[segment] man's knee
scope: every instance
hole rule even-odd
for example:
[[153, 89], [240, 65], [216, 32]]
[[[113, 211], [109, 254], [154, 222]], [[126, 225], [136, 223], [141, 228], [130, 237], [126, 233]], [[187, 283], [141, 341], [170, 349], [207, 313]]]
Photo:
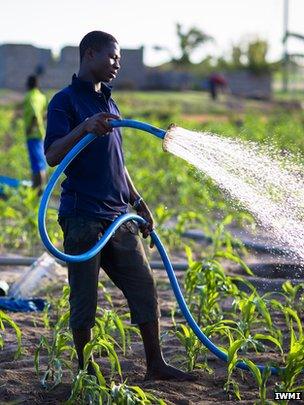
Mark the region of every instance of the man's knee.
[[71, 329], [78, 329], [83, 330], [92, 328], [95, 324], [95, 320], [97, 305], [97, 295], [93, 294], [93, 295], [88, 292], [86, 296], [72, 295], [70, 297], [70, 317], [69, 324]]

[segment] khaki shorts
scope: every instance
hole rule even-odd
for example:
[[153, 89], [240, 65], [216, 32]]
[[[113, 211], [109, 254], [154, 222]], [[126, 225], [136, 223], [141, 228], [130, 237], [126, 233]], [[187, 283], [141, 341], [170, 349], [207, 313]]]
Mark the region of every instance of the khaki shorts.
[[[132, 221], [128, 221], [121, 226], [110, 239], [101, 252], [88, 261], [68, 264], [68, 276], [70, 288], [70, 328], [75, 329], [86, 329], [94, 327], [97, 303], [98, 276], [101, 267], [117, 287], [122, 291], [128, 302], [130, 310], [132, 324], [140, 324], [156, 320], [160, 315], [154, 279], [139, 235], [138, 225]], [[83, 216], [69, 217], [58, 219], [64, 234], [64, 249], [67, 254], [78, 254], [83, 253], [95, 245], [98, 240], [111, 223], [111, 221], [91, 219]]]

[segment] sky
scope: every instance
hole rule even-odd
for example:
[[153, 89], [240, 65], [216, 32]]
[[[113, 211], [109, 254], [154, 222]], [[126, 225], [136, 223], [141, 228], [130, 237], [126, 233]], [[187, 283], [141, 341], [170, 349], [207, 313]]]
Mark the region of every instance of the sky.
[[[152, 0], [148, 1], [129, 0], [2, 0], [0, 19], [0, 43], [27, 43], [53, 50], [57, 54], [64, 45], [78, 45], [82, 37], [88, 32], [96, 29], [108, 32], [115, 36], [123, 48], [132, 48], [145, 47], [144, 62], [152, 66], [167, 61], [171, 55], [178, 57], [178, 44], [175, 25], [178, 21], [186, 29], [195, 26], [213, 37], [215, 42], [205, 45], [194, 54], [194, 61], [198, 61], [209, 54], [214, 56], [229, 55], [232, 44], [245, 43], [249, 40], [259, 38], [267, 40], [270, 46], [269, 59], [274, 60], [280, 57], [282, 53], [283, 19], [284, 0]], [[304, 0], [289, 0], [289, 31], [304, 34]], [[304, 41], [289, 39], [289, 52], [304, 53]], [[157, 52], [152, 48], [156, 45], [169, 49]]]

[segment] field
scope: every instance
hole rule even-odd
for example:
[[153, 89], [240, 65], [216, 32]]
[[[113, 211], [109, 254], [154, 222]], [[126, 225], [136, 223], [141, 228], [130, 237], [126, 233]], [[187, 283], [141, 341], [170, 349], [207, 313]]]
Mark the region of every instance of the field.
[[[154, 270], [160, 299], [162, 343], [165, 357], [172, 364], [196, 374], [199, 378], [195, 383], [161, 382], [144, 382], [144, 355], [137, 328], [130, 326], [128, 310], [120, 292], [102, 275], [100, 281], [99, 311], [92, 344], [87, 347], [86, 355], [95, 354], [98, 382], [84, 373], [77, 374], [75, 355], [68, 327], [68, 306], [65, 268], [59, 269], [52, 283], [39, 290], [39, 296], [46, 297], [50, 305], [43, 313], [20, 313], [0, 312], [0, 360], [0, 401], [25, 404], [56, 403], [103, 403], [139, 403], [196, 404], [222, 403], [274, 404], [274, 392], [304, 392], [304, 383], [301, 371], [304, 366], [303, 336], [304, 295], [301, 272], [295, 275], [296, 263], [279, 254], [247, 249], [239, 238], [275, 245], [276, 241], [263, 234], [250, 214], [242, 209], [236, 201], [230, 201], [211, 180], [178, 158], [163, 152], [159, 141], [148, 135], [125, 130], [123, 135], [126, 164], [137, 188], [145, 198], [154, 214], [158, 232], [174, 263], [187, 263], [184, 271], [176, 272], [187, 302], [202, 331], [228, 354], [228, 364], [219, 360], [200, 343], [182, 317], [163, 270]], [[133, 118], [164, 128], [173, 122], [187, 129], [214, 132], [225, 137], [234, 137], [273, 145], [283, 154], [290, 152], [301, 160], [304, 152], [304, 114], [299, 106], [283, 100], [275, 102], [247, 101], [224, 96], [216, 103], [210, 101], [205, 94], [196, 92], [174, 93], [159, 93], [120, 92], [114, 95], [125, 118]], [[4, 190], [6, 197], [0, 200], [0, 255], [5, 256], [40, 256], [44, 251], [37, 233], [38, 198], [29, 187]], [[30, 175], [19, 109], [20, 95], [0, 92], [0, 174], [28, 181]], [[48, 218], [48, 226], [53, 242], [60, 247], [62, 236], [56, 221], [56, 210], [50, 208]], [[1, 278], [12, 284], [26, 267], [0, 266]], [[270, 376], [268, 368], [261, 374], [256, 364], [286, 366], [279, 376]], [[203, 242], [185, 238], [185, 231], [201, 230], [205, 236]], [[246, 361], [251, 372], [242, 372], [235, 367], [239, 359]], [[146, 249], [151, 262], [159, 261], [157, 251]], [[58, 188], [50, 205], [56, 206]]]

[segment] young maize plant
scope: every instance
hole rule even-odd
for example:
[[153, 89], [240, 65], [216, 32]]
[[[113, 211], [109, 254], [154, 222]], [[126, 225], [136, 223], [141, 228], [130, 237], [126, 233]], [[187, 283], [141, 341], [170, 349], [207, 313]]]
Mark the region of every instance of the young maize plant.
[[86, 370], [89, 363], [94, 357], [96, 353], [100, 356], [105, 354], [108, 359], [110, 363], [111, 369], [111, 379], [115, 372], [117, 372], [121, 380], [122, 378], [122, 373], [120, 364], [117, 353], [114, 345], [115, 341], [112, 337], [111, 341], [107, 336], [103, 338], [96, 336], [88, 343], [86, 345], [83, 352], [84, 356], [84, 369]]
[[206, 369], [210, 374], [212, 371], [208, 366], [206, 361], [202, 362], [198, 361], [199, 356], [205, 356], [208, 351], [202, 343], [198, 339], [190, 327], [189, 327], [184, 324], [179, 324], [176, 328], [172, 333], [177, 337], [180, 343], [184, 348], [186, 352], [186, 361], [183, 356], [179, 356], [174, 358], [178, 359], [182, 358], [184, 360], [180, 366], [186, 365], [188, 371], [193, 371], [194, 368]]
[[69, 312], [67, 312], [61, 316], [56, 324], [55, 324], [52, 338], [50, 341], [44, 336], [42, 336], [38, 345], [36, 348], [34, 358], [34, 363], [37, 375], [40, 373], [40, 358], [41, 352], [46, 350], [48, 359], [47, 368], [41, 379], [41, 383], [44, 388], [51, 389], [61, 383], [64, 369], [67, 368], [72, 374], [72, 361], [76, 354], [75, 348], [72, 345], [72, 336], [67, 327], [69, 318]]
[[109, 386], [107, 385], [99, 369], [97, 363], [93, 362], [94, 369], [97, 377], [87, 374], [87, 371], [80, 371], [73, 381], [70, 398], [64, 403], [67, 405], [81, 404], [104, 405], [147, 405], [152, 404], [167, 405], [163, 400], [159, 399], [152, 394], [144, 391], [139, 386], [128, 386], [126, 383], [116, 384], [113, 380]]
[[[4, 332], [5, 330], [5, 325], [11, 327], [14, 331], [16, 335], [17, 343], [17, 349], [15, 353], [14, 358], [16, 359], [20, 357], [22, 353], [22, 333], [20, 329], [16, 323], [14, 322], [10, 316], [6, 314], [2, 311], [0, 311], [0, 331]], [[3, 349], [4, 345], [4, 340], [3, 333], [0, 333], [0, 349]]]
[[[114, 309], [108, 310], [102, 309], [98, 309], [102, 316], [97, 316], [95, 322], [95, 326], [93, 329], [93, 336], [96, 337], [106, 338], [118, 347], [122, 352], [124, 356], [128, 348], [130, 348], [131, 340], [131, 333], [136, 333], [134, 334], [140, 335], [139, 329], [126, 323], [124, 319], [129, 318], [129, 313], [120, 317]], [[112, 336], [118, 335], [120, 341], [120, 345], [116, 339]]]
[[[304, 390], [303, 380], [302, 375], [304, 367], [304, 337], [302, 323], [300, 318], [295, 310], [289, 307], [283, 307], [284, 314], [287, 322], [289, 326], [290, 334], [289, 352], [287, 353], [284, 368], [280, 374], [281, 382], [277, 384], [278, 391], [299, 392]], [[298, 386], [298, 381], [301, 376], [301, 382]], [[297, 327], [297, 333], [295, 328], [295, 324]]]
[[[243, 347], [245, 353], [249, 346], [253, 347], [255, 351], [260, 352], [266, 351], [263, 341], [267, 341], [272, 343], [279, 348], [281, 354], [283, 357], [282, 340], [282, 334], [280, 330], [276, 328], [273, 323], [272, 318], [263, 298], [259, 296], [256, 291], [246, 298], [236, 298], [234, 301], [235, 317], [240, 319], [237, 323], [238, 329], [241, 335], [247, 342]], [[260, 330], [261, 326], [267, 333], [256, 333], [252, 334], [252, 329], [257, 324]]]
[[[209, 365], [207, 355], [209, 351], [199, 340], [194, 333], [191, 328], [183, 324], [177, 325], [175, 322], [175, 331], [170, 332], [178, 338], [181, 345], [185, 348], [186, 354], [186, 360], [182, 364], [186, 364], [188, 371], [192, 371], [196, 368], [202, 369], [206, 371], [210, 374], [214, 371], [212, 369]], [[232, 325], [236, 325], [234, 321], [228, 320], [221, 320], [211, 325], [208, 325], [202, 328], [203, 333], [208, 337], [225, 337], [229, 341], [233, 340], [231, 333]], [[226, 348], [221, 347], [222, 351], [226, 351]], [[175, 357], [180, 361], [181, 356]]]
[[[120, 364], [113, 345], [108, 340], [96, 337], [84, 347], [84, 370], [80, 370], [73, 380], [72, 385], [71, 394], [66, 404], [73, 405], [76, 403], [91, 404], [98, 404], [102, 405], [107, 404], [119, 405], [140, 404], [156, 404], [165, 405], [164, 401], [158, 399], [150, 393], [145, 393], [139, 386], [128, 386], [124, 383], [120, 383], [116, 385], [113, 380], [108, 387], [106, 380], [100, 369], [99, 365], [93, 360], [94, 354], [103, 350], [107, 353], [111, 366], [111, 380], [115, 371], [122, 377]], [[89, 363], [93, 366], [95, 372], [95, 376], [87, 374], [87, 370]]]
[[266, 398], [267, 393], [266, 388], [267, 381], [271, 374], [269, 367], [265, 369], [262, 373], [253, 361], [238, 356], [238, 353], [241, 349], [242, 353], [247, 345], [248, 347], [248, 339], [244, 338], [233, 341], [228, 349], [227, 353], [228, 357], [227, 368], [227, 380], [224, 386], [224, 388], [230, 398], [231, 395], [235, 397], [239, 400], [241, 400], [241, 396], [239, 388], [239, 383], [232, 376], [238, 362], [243, 361], [247, 364], [254, 377], [259, 389], [259, 397], [260, 401], [255, 402], [264, 405], [269, 404]]
[[[285, 282], [284, 282], [282, 286], [282, 289], [284, 294], [286, 298], [287, 303], [289, 306], [294, 308], [299, 312], [303, 311], [304, 301], [304, 283], [296, 284], [298, 285], [293, 286], [291, 282], [289, 280]], [[300, 292], [302, 292], [301, 296]]]

